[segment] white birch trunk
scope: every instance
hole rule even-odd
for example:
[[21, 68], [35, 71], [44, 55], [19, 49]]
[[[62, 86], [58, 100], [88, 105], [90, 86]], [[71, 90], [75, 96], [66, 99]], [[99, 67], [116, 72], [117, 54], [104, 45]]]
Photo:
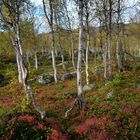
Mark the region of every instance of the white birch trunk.
[[76, 69], [76, 68], [74, 56], [74, 37], [72, 32], [71, 35], [71, 54], [72, 58], [71, 56], [72, 64], [75, 71]]
[[[18, 71], [18, 77], [19, 83], [24, 83], [23, 80], [24, 73], [23, 73], [21, 64], [20, 60], [21, 61], [19, 56], [20, 55], [16, 54], [17, 61]], [[23, 55], [23, 53], [20, 40], [20, 30], [19, 32], [20, 28], [19, 30], [19, 25], [17, 22], [16, 27], [16, 39], [19, 49], [21, 55]]]
[[[97, 56], [96, 43], [96, 31], [94, 31], [93, 35], [94, 35], [93, 37], [94, 41], [94, 64], [96, 65], [97, 60]], [[95, 29], [94, 28], [94, 30], [95, 30]]]
[[104, 66], [104, 77], [106, 80], [107, 76], [107, 45], [105, 44], [103, 56]]
[[121, 52], [120, 53], [119, 40], [119, 36], [120, 35], [116, 34], [116, 52], [117, 64], [119, 72], [121, 72], [123, 70], [121, 60], [120, 54]]
[[22, 78], [23, 82], [23, 84], [25, 89], [27, 98], [31, 99], [32, 104], [34, 108], [40, 115], [43, 120], [45, 116], [45, 111], [42, 110], [37, 104], [35, 99], [34, 94], [32, 90], [31, 86], [28, 82], [28, 71], [25, 65], [24, 61], [20, 52], [19, 45], [18, 47], [18, 42], [15, 42], [14, 46], [16, 54], [19, 56], [19, 60], [21, 68], [23, 75], [22, 76], [23, 80]]
[[112, 62], [111, 58], [112, 60], [111, 55], [111, 33], [107, 36], [107, 40], [108, 44], [107, 42], [108, 46], [108, 71], [109, 77], [107, 78], [111, 79], [112, 77]]
[[16, 58], [18, 70], [18, 79], [19, 83], [22, 83], [22, 73], [20, 63], [19, 56], [20, 55], [16, 54]]
[[79, 23], [80, 21], [79, 26], [79, 42], [78, 51], [78, 55], [77, 70], [77, 84], [78, 92], [79, 108], [83, 110], [85, 109], [85, 107], [84, 98], [82, 86], [82, 60], [83, 44], [83, 1], [81, 1], [83, 0], [79, 1]]
[[86, 54], [86, 84], [89, 85], [89, 75], [88, 68], [89, 66], [88, 65], [88, 60], [89, 62], [88, 58], [89, 59], [88, 55], [89, 57], [89, 40], [87, 41]]
[[89, 74], [88, 70], [89, 66], [88, 63], [89, 65], [89, 53], [90, 39], [89, 25], [89, 12], [88, 1], [86, 1], [85, 4], [86, 18], [86, 30], [87, 40], [86, 44], [87, 42], [86, 47], [86, 61], [85, 65], [86, 71], [86, 84], [89, 85]]
[[52, 57], [52, 62], [54, 73], [54, 78], [56, 84], [58, 81], [57, 74], [57, 70], [55, 56], [55, 52], [54, 39], [54, 35], [53, 26], [51, 31], [52, 37], [51, 35], [52, 39], [52, 51], [51, 49]]

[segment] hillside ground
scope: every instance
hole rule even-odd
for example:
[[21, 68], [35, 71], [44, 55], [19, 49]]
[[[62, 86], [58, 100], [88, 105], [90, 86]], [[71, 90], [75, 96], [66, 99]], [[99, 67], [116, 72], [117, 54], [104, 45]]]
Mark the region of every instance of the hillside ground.
[[[70, 80], [60, 81], [56, 84], [52, 83], [45, 85], [37, 84], [35, 80], [34, 80], [36, 76], [42, 73], [52, 71], [51, 63], [49, 62], [40, 66], [38, 71], [31, 67], [29, 68], [30, 73], [30, 77], [35, 95], [38, 103], [46, 112], [47, 121], [51, 122], [51, 125], [57, 130], [61, 131], [63, 138], [71, 140], [89, 140], [87, 139], [104, 140], [113, 139], [136, 140], [140, 139], [140, 74], [140, 64], [138, 63], [132, 66], [127, 70], [122, 73], [117, 73], [114, 69], [114, 77], [112, 81], [106, 82], [103, 78], [103, 73], [96, 74], [92, 65], [92, 60], [90, 63], [90, 83], [94, 84], [94, 89], [85, 93], [85, 97], [86, 109], [84, 112], [80, 112], [76, 103], [72, 111], [68, 113], [68, 117], [65, 119], [65, 113], [73, 104], [77, 94], [76, 81], [76, 77]], [[7, 82], [0, 86], [0, 111], [1, 119], [0, 124], [1, 126], [0, 139], [3, 139], [4, 135], [4, 130], [3, 126], [4, 116], [8, 114], [14, 114], [21, 111], [21, 114], [27, 114], [31, 115], [32, 113], [38, 116], [31, 106], [27, 106], [26, 103], [25, 94], [22, 85], [18, 84], [17, 80], [17, 76], [16, 63], [10, 63], [0, 62], [0, 73], [4, 74], [7, 78]], [[56, 140], [61, 138], [60, 137], [58, 132], [52, 139]], [[83, 73], [83, 82], [85, 85], [85, 73]], [[73, 71], [71, 67], [69, 67], [69, 71]], [[61, 72], [61, 68], [59, 68]]]

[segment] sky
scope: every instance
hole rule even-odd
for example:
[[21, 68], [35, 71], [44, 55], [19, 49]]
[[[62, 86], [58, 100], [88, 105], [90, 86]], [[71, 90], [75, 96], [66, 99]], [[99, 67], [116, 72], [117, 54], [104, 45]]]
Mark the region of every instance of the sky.
[[[39, 30], [39, 32], [44, 32], [48, 31], [49, 30], [49, 26], [48, 26], [46, 18], [45, 19], [44, 14], [41, 9], [43, 8], [41, 8], [42, 6], [42, 0], [31, 0], [32, 3], [37, 7], [36, 14], [36, 26], [40, 26], [36, 28], [40, 29]], [[127, 17], [126, 19], [126, 21], [128, 17], [129, 20], [129, 17], [133, 17], [133, 16], [135, 13], [135, 11], [133, 10], [129, 11], [127, 11], [125, 16]], [[140, 1], [140, 0], [124, 0], [127, 1], [127, 5], [130, 6], [134, 5], [137, 1]], [[76, 14], [74, 13], [73, 13], [74, 15]], [[76, 23], [78, 24], [77, 21]], [[45, 30], [46, 28], [46, 31]]]

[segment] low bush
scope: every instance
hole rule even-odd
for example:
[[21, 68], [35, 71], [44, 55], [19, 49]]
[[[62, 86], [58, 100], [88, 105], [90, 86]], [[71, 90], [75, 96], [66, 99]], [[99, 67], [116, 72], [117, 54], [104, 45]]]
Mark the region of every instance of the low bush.
[[24, 140], [26, 139], [35, 140], [35, 139], [42, 140], [48, 137], [49, 136], [51, 129], [50, 125], [48, 123], [47, 125], [34, 114], [26, 114], [18, 113], [14, 114], [14, 113], [12, 114], [6, 114], [1, 116], [0, 127], [0, 138], [3, 139], [13, 140], [17, 139]]

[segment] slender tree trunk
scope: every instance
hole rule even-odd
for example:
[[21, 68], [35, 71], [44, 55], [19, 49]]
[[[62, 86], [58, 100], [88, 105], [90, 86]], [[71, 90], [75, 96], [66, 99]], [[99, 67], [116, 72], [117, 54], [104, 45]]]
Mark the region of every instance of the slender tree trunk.
[[69, 56], [70, 60], [72, 58], [71, 49], [68, 50]]
[[94, 64], [96, 65], [97, 60], [97, 56], [96, 43], [96, 32], [95, 30], [93, 34], [94, 46]]
[[108, 44], [107, 42], [108, 46], [108, 67], [109, 79], [113, 78], [112, 77], [112, 62], [111, 58], [112, 60], [111, 55], [111, 35], [109, 34], [107, 38]]
[[71, 33], [71, 53], [72, 59], [71, 57], [72, 60], [72, 64], [75, 71], [76, 69], [75, 61], [74, 50], [74, 37], [72, 31]]
[[108, 44], [107, 42], [108, 46], [108, 67], [109, 79], [112, 79], [112, 59], [111, 54], [112, 54], [111, 50], [112, 48], [111, 47], [112, 43], [111, 45], [112, 41], [112, 7], [113, 1], [111, 0], [109, 0], [109, 20], [108, 31], [107, 40]]
[[46, 55], [46, 45], [47, 44], [43, 43], [42, 48], [42, 57], [45, 57]]
[[[86, 84], [89, 85], [89, 70], [88, 72], [89, 64], [88, 66], [89, 62], [89, 54], [90, 40], [89, 24], [89, 9], [88, 2], [90, 1], [87, 1], [83, 4], [85, 4], [85, 9], [86, 13], [85, 11], [86, 15], [86, 32], [87, 38], [86, 51]], [[97, 43], [95, 42], [94, 42], [95, 44]], [[96, 47], [95, 45], [94, 47]]]
[[[123, 33], [123, 40], [122, 43], [123, 45], [122, 45], [123, 47], [122, 47], [123, 52], [125, 53], [123, 55], [124, 55], [124, 63], [126, 63], [127, 62], [127, 56], [125, 52], [126, 52], [126, 38], [125, 38], [125, 31], [124, 31], [124, 26], [122, 30], [122, 33]], [[124, 25], [125, 26], [125, 25]]]
[[54, 73], [54, 78], [56, 84], [58, 81], [57, 74], [57, 70], [55, 56], [55, 52], [54, 39], [54, 33], [53, 28], [52, 26], [51, 30], [52, 44], [52, 51], [51, 49], [52, 57], [52, 62]]
[[107, 76], [107, 44], [105, 44], [104, 49], [103, 57], [104, 65], [104, 77], [106, 80]]
[[20, 65], [23, 73], [22, 79], [23, 77], [22, 81], [23, 79], [23, 83], [27, 96], [27, 98], [31, 99], [32, 104], [34, 108], [40, 115], [43, 120], [45, 116], [45, 111], [42, 110], [37, 104], [35, 99], [34, 94], [32, 90], [31, 86], [28, 81], [28, 71], [23, 59], [21, 54], [20, 51], [18, 44], [18, 43], [16, 40], [14, 46], [16, 54], [19, 56]]
[[79, 26], [79, 41], [78, 54], [77, 69], [77, 80], [78, 96], [79, 104], [79, 108], [83, 110], [85, 109], [84, 96], [82, 86], [82, 60], [83, 44], [83, 7], [84, 3], [83, 5], [83, 0], [79, 1], [79, 23], [80, 21]]
[[22, 47], [21, 47], [20, 34], [19, 23], [17, 23], [16, 26], [16, 36], [19, 48], [21, 55], [23, 55]]
[[55, 49], [55, 55], [57, 58], [58, 54], [58, 46], [56, 46]]
[[51, 37], [52, 43], [51, 47], [52, 61], [53, 68], [54, 74], [54, 79], [56, 84], [58, 81], [57, 74], [57, 70], [55, 56], [55, 47], [54, 40], [55, 42], [54, 37], [54, 26], [53, 28], [54, 22], [53, 24], [54, 16], [54, 11], [53, 6], [54, 4], [52, 0], [49, 0], [50, 15], [50, 17], [49, 19], [48, 13], [46, 9], [45, 0], [42, 0], [43, 4], [43, 7], [45, 15], [51, 30]]
[[[64, 50], [61, 44], [61, 33], [60, 33], [61, 32], [59, 26], [60, 21], [59, 21], [60, 19], [59, 19], [59, 16], [57, 15], [58, 13], [57, 13], [57, 9], [55, 13], [55, 22], [56, 22], [57, 30], [58, 31], [58, 47], [60, 49], [61, 57], [62, 58], [62, 66], [63, 66], [64, 73], [66, 72], [66, 66], [65, 66], [65, 62], [64, 62]], [[58, 21], [57, 20], [58, 20]]]
[[19, 83], [22, 83], [22, 73], [20, 63], [19, 55], [17, 54], [16, 53], [16, 58], [18, 70], [18, 79]]
[[[22, 67], [21, 67], [19, 55], [18, 54], [16, 55], [18, 70], [18, 77], [19, 83], [23, 83], [23, 78], [24, 74], [22, 70]], [[23, 54], [22, 48], [21, 45], [20, 37], [20, 33], [19, 29], [20, 31], [19, 27], [19, 23], [17, 23], [16, 26], [16, 37], [19, 48], [19, 50], [22, 56]]]
[[90, 36], [88, 32], [87, 34], [87, 41], [86, 54], [86, 84], [89, 85], [89, 74], [88, 69], [89, 65], [88, 67], [89, 55], [89, 50], [90, 40]]
[[101, 25], [102, 26], [100, 22], [100, 27], [99, 38], [99, 47], [101, 51], [101, 55], [102, 61], [104, 59], [103, 54], [104, 56], [103, 47], [103, 42], [102, 33], [102, 29]]
[[121, 53], [120, 50], [121, 52], [119, 45], [119, 34], [117, 32], [116, 37], [116, 52], [117, 64], [119, 72], [121, 72], [123, 70], [122, 65], [122, 64], [121, 61], [122, 63], [120, 54]]
[[61, 45], [60, 32], [59, 30], [58, 33], [59, 31], [58, 36], [58, 45], [60, 49], [61, 53], [62, 64], [64, 72], [68, 71], [66, 69], [64, 57], [64, 50], [62, 46]]

